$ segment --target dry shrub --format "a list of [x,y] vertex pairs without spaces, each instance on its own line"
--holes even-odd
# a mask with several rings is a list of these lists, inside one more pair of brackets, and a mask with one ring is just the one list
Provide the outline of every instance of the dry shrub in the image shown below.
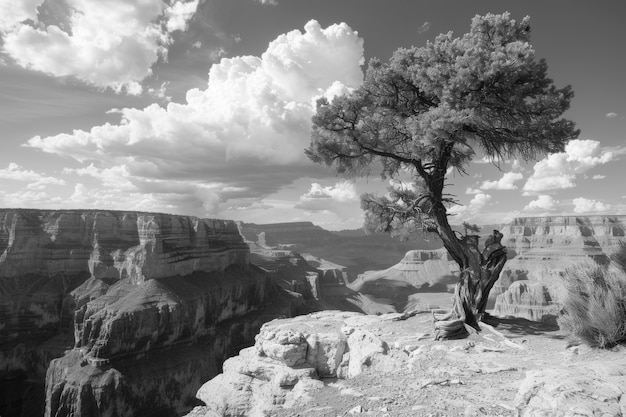
[[626,342],[626,263],[622,262],[626,257],[626,245],[621,245],[620,250],[612,257],[611,262],[608,266],[584,267],[574,267],[568,270],[565,277],[567,293],[562,312],[558,320],[559,326],[563,329],[580,338],[589,345],[604,348],[609,348],[617,344]]

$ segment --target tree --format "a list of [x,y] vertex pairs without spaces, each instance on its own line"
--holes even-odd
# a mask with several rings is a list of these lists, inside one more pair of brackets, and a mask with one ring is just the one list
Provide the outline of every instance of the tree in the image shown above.
[[[318,101],[309,148],[305,152],[312,161],[332,167],[339,175],[362,176],[372,172],[374,164],[379,163],[382,177],[393,180],[387,197],[365,194],[361,197],[361,205],[366,214],[365,227],[371,231],[399,232],[418,229],[436,232],[453,259],[459,264],[461,272],[455,291],[452,313],[448,317],[479,330],[478,322],[484,314],[488,295],[506,261],[506,249],[500,245],[501,234],[496,230],[490,238],[490,245],[481,252],[477,237],[457,236],[449,224],[449,208],[455,203],[454,196],[445,193],[447,169],[452,168],[464,175],[470,161],[482,153],[497,163],[511,156],[529,160],[548,153],[562,151],[567,141],[578,136],[574,123],[560,117],[568,109],[573,93],[570,86],[558,90],[547,76],[547,62],[535,59],[535,52],[529,42],[530,29],[528,16],[518,23],[506,13],[499,15],[490,14],[473,17],[470,32],[456,39],[451,32],[439,35],[425,46],[397,50],[387,64],[373,58],[369,63],[362,86],[331,101],[323,98]],[[441,337],[452,337],[454,332],[446,328]],[[401,175],[412,178],[408,184],[399,181]]]

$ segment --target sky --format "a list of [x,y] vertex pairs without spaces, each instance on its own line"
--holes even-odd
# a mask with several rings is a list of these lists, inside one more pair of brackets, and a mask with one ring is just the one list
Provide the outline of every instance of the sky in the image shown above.
[[448,177],[449,189],[462,205],[451,207],[452,223],[467,221],[480,224],[505,223],[518,216],[625,214],[626,108],[626,24],[626,4],[621,0],[482,1],[334,0],[0,0],[0,207],[55,209],[109,209],[151,211],[264,223],[308,220],[330,230],[356,229],[364,223],[358,195],[367,192],[385,193],[390,182],[373,175],[363,178],[338,178],[329,168],[311,163],[303,153],[310,143],[311,120],[318,97],[333,97],[360,86],[366,63],[374,56],[386,62],[397,48],[419,46],[450,30],[458,37],[469,31],[471,20],[477,14],[509,12],[516,21],[530,15],[531,41],[538,58],[545,58],[556,87],[572,85],[575,95],[566,116],[581,130],[579,138],[568,143],[564,152],[543,156],[535,161],[506,160],[496,166],[478,157],[463,176],[452,171]]

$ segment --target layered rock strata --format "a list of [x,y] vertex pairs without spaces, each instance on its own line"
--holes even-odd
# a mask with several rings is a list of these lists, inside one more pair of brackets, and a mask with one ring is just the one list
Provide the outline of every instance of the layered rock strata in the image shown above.
[[[615,252],[621,242],[626,242],[626,216],[597,216],[575,217],[552,217],[519,218],[502,228],[503,237],[502,242],[514,257],[507,262],[498,281],[490,294],[496,298],[494,314],[504,316],[509,315],[537,320],[555,315],[560,308],[561,302],[566,293],[564,283],[567,278],[566,271],[574,266],[583,267],[608,264],[609,256]],[[525,283],[513,285],[517,280]]]
[[385,312],[401,312],[417,308],[440,307],[438,299],[451,299],[449,293],[458,279],[459,269],[458,264],[454,262],[445,249],[437,250],[414,250],[407,252],[401,261],[387,269],[379,271],[368,271],[359,275],[357,279],[348,285],[351,289],[361,294],[360,305],[363,311],[370,313]]
[[[67,210],[61,211],[5,209],[0,212],[0,386],[17,386],[16,381],[29,381],[41,391],[46,380],[46,416],[146,415],[157,409],[162,410],[159,415],[175,415],[188,407],[196,385],[215,374],[226,355],[249,341],[261,324],[274,314],[289,315],[299,302],[297,296],[281,304],[275,297],[286,293],[276,288],[263,271],[249,264],[249,249],[242,239],[234,222],[155,213]],[[20,415],[24,407],[43,395],[16,393],[0,399],[0,412],[3,416]],[[201,356],[199,345],[209,349],[209,357]],[[273,312],[261,313],[269,305]],[[168,358],[165,366],[159,359]]]

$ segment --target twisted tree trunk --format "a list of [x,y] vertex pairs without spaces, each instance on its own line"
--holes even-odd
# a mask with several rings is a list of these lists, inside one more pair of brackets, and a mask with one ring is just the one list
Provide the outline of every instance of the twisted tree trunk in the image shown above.
[[[489,237],[482,252],[478,250],[477,237],[469,237],[465,240],[456,240],[456,247],[446,246],[455,260],[460,264],[461,270],[459,280],[455,288],[452,311],[446,313],[440,312],[433,314],[435,321],[435,340],[467,337],[468,331],[480,331],[478,323],[484,315],[490,291],[497,280],[507,259],[505,247],[501,245],[502,234],[494,229],[494,234]],[[461,253],[455,250],[461,248]]]

